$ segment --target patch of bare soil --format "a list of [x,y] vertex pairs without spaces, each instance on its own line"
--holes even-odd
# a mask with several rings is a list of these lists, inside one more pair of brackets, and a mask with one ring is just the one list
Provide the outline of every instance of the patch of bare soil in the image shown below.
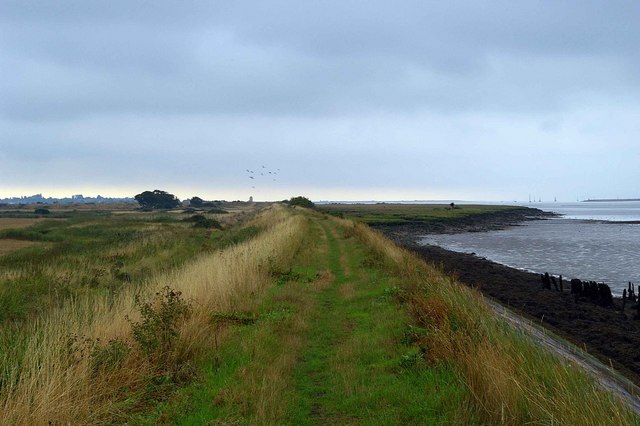
[[0,239],[0,256],[4,255],[17,250],[20,249],[37,245],[41,243],[31,241],[11,239]]

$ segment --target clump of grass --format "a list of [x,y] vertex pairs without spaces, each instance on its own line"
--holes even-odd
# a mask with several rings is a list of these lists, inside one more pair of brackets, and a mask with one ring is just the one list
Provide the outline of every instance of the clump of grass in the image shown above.
[[124,362],[131,351],[131,346],[124,341],[116,338],[108,341],[105,345],[100,345],[98,341],[91,351],[89,357],[89,364],[92,375],[95,376],[99,374],[107,374],[121,366]]

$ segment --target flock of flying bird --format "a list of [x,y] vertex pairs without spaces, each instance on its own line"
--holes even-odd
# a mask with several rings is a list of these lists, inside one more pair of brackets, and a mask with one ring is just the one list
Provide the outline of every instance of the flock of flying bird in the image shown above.
[[[265,178],[267,179],[270,178],[274,181],[278,181],[276,177],[280,171],[280,169],[272,170],[267,170],[266,166],[262,165],[260,171],[258,172],[252,170],[246,169],[246,173],[248,174],[248,178],[255,182],[256,178],[260,179]],[[251,187],[255,189],[255,185]]]

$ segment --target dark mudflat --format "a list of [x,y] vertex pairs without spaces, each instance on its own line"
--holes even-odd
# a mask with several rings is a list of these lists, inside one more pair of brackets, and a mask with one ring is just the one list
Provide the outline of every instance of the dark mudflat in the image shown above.
[[439,247],[418,245],[415,240],[421,235],[437,232],[458,232],[497,229],[516,224],[520,220],[530,220],[531,215],[518,219],[512,216],[501,214],[496,216],[480,218],[474,226],[473,217],[465,218],[464,223],[415,223],[395,225],[379,224],[372,225],[401,245],[410,249],[448,273],[455,275],[461,283],[480,290],[483,294],[496,300],[581,347],[586,347],[587,351],[608,365],[612,366],[640,386],[640,320],[633,319],[636,313],[635,304],[627,303],[623,314],[621,298],[614,298],[613,306],[603,307],[585,298],[576,299],[570,292],[569,282],[565,283],[564,292],[542,289],[539,275],[512,268],[469,254],[453,252]]

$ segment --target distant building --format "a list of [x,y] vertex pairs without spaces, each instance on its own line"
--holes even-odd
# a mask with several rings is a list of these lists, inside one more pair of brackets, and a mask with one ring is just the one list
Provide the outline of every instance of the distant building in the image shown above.
[[253,197],[251,196],[250,195],[249,202],[253,202]]

